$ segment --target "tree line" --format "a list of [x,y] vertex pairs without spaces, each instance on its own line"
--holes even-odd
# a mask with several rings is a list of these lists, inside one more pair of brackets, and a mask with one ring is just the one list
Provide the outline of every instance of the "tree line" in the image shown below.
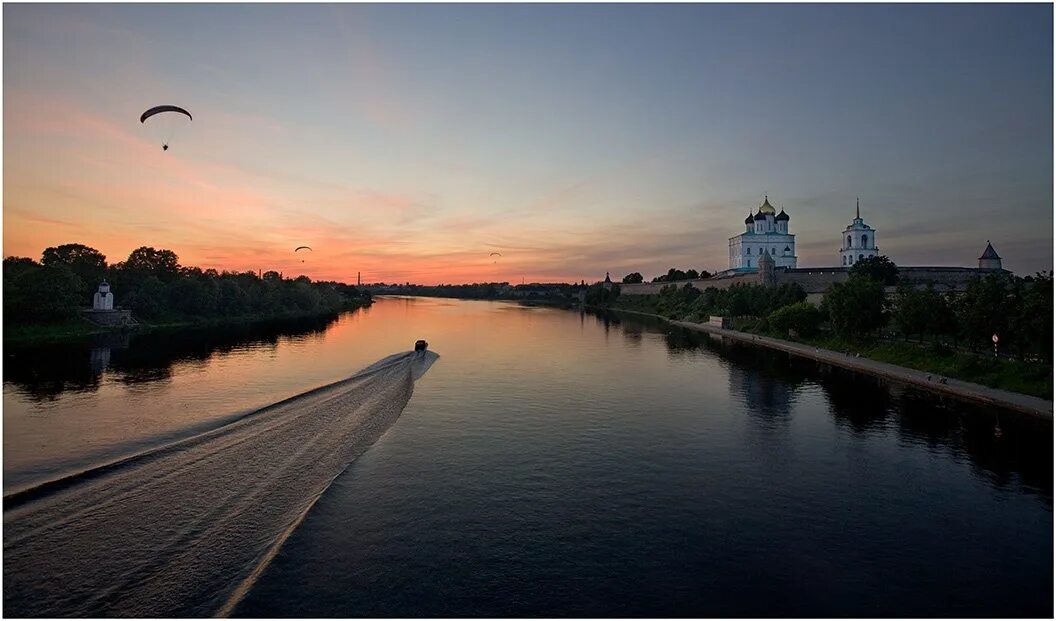
[[[650,282],[674,282],[686,280],[701,279],[706,279],[711,277],[712,273],[706,270],[702,270],[698,271],[694,269],[683,270],[675,268],[670,268],[666,274],[659,275],[653,278]],[[627,284],[634,284],[644,282],[644,278],[640,272],[633,272],[623,277],[622,283]]]
[[54,323],[76,318],[80,309],[91,305],[93,295],[102,280],[109,282],[117,306],[130,309],[137,318],[151,320],[324,314],[369,303],[370,294],[351,285],[330,281],[313,281],[307,277],[283,278],[279,272],[232,272],[181,266],[175,251],[144,246],[133,250],[125,261],[109,264],[102,252],[82,244],[65,244],[45,249],[39,262],[27,257],[8,257],[3,260],[4,324]]
[[711,315],[757,319],[756,327],[776,334],[808,337],[825,332],[846,341],[860,342],[894,338],[937,343],[981,352],[993,349],[992,336],[998,334],[1001,351],[1019,358],[1051,362],[1053,354],[1053,272],[1020,277],[1004,273],[991,273],[974,279],[963,292],[937,292],[931,285],[918,286],[900,280],[897,266],[884,256],[862,259],[851,268],[848,281],[831,285],[818,306],[806,302],[806,292],[796,284],[773,286],[739,283],[722,290],[710,287],[702,291],[688,285],[667,285],[657,295],[637,296],[594,296],[598,304],[656,313],[669,318],[703,322]]

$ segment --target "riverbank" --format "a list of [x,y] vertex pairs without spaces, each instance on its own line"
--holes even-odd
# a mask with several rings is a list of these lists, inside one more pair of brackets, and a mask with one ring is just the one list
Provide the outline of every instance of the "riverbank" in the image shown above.
[[908,384],[941,394],[1009,409],[1049,420],[1053,420],[1053,401],[1033,396],[942,376],[936,374],[800,343],[698,323],[669,319],[654,314],[618,309],[607,309],[618,312],[647,316],[662,319],[683,328],[716,335],[738,341],[775,349],[835,366]]
[[282,321],[310,319],[331,316],[347,311],[368,307],[372,304],[372,298],[344,305],[339,308],[322,312],[290,313],[242,315],[229,317],[187,317],[156,321],[138,321],[134,326],[102,326],[90,323],[86,320],[79,320],[56,324],[5,326],[3,332],[3,344],[8,345],[32,345],[77,340],[99,335],[129,333],[140,333],[152,331],[174,331],[186,329],[214,328],[235,325],[243,325]]

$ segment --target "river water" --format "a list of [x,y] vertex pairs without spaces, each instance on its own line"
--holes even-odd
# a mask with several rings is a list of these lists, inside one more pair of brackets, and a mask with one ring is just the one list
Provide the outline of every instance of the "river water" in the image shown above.
[[[382,297],[372,307],[328,320],[98,340],[81,344],[4,350],[5,608],[13,613],[137,612],[258,616],[1051,616],[1053,599],[1052,424],[938,397],[765,350],[723,342],[653,321],[507,303]],[[179,568],[179,589],[157,568],[139,568],[160,587],[117,565],[108,569],[132,587],[100,597],[50,593],[51,572],[76,572],[69,562],[52,569],[46,535],[77,507],[104,526],[80,526],[93,537],[112,521],[88,506],[103,499],[116,516],[173,515],[187,527],[142,526],[171,534],[165,566]],[[55,493],[39,484],[126,458],[120,470]],[[398,355],[422,337],[440,357],[417,373]],[[398,399],[404,410],[388,408],[367,435],[356,435],[366,413]],[[123,526],[105,543],[144,552]],[[180,551],[215,546],[225,545],[224,562]],[[191,477],[185,469],[207,462],[209,478]],[[384,358],[383,372],[356,373]],[[254,518],[259,506],[286,511]],[[117,495],[108,477],[115,477],[128,493]],[[46,490],[24,502],[18,491]],[[326,389],[278,403],[322,385]]]

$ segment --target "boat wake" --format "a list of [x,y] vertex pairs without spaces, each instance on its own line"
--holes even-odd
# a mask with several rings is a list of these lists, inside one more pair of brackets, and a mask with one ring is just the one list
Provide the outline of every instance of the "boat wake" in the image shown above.
[[4,609],[7,616],[103,617],[126,616],[224,616],[232,610],[328,486],[396,421],[411,397],[414,384],[439,356],[429,351],[395,354],[344,380],[286,399],[190,438],[4,497]]

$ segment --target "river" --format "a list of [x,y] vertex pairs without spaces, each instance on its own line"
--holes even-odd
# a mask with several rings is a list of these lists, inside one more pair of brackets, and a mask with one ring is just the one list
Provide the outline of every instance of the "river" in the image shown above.
[[[261,616],[1051,616],[1053,599],[1052,424],[936,396],[762,349],[719,341],[645,318],[608,316],[510,303],[393,297],[333,319],[232,329],[148,334],[42,347],[4,349],[5,608],[13,613],[113,612]],[[52,532],[75,503],[99,503],[111,488],[76,475],[120,459],[124,496],[107,499],[106,507],[125,507],[100,524],[174,514],[188,502],[204,505],[166,543],[180,581],[148,567],[157,588],[126,571],[118,577],[137,588],[92,597],[49,592],[48,541],[30,534]],[[362,419],[343,415],[372,401],[403,402],[361,438],[353,433]],[[440,357],[403,384],[411,367],[400,356],[422,337]],[[73,489],[14,504],[12,494],[72,475]],[[182,557],[177,541],[227,546],[223,562]],[[208,480],[176,476],[203,462],[211,463]],[[134,523],[106,536],[141,553],[128,539]],[[252,511],[279,505],[286,511],[258,519]],[[383,373],[356,374],[383,359]],[[283,502],[253,503],[270,492]]]

